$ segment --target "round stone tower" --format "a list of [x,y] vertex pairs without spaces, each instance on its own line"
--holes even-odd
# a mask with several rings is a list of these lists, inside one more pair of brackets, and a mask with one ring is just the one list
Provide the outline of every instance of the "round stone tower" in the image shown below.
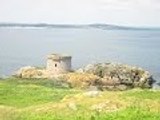
[[54,75],[59,74],[61,74],[71,71],[71,59],[72,57],[67,55],[55,54],[51,54],[47,56],[47,66],[46,68],[49,73]]

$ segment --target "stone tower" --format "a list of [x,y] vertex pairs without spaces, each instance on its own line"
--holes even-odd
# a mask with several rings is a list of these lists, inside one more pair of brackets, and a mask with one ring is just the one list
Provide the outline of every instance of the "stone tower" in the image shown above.
[[61,74],[71,71],[71,59],[72,57],[67,55],[55,54],[51,54],[47,56],[47,66],[46,68],[49,73],[54,75]]

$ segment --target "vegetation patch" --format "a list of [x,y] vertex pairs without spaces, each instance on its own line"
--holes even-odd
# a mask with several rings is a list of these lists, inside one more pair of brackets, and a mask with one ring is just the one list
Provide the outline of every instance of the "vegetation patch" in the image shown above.
[[107,120],[159,120],[160,114],[160,91],[147,90],[143,89],[136,89],[125,91],[89,91],[77,89],[72,89],[65,86],[59,84],[56,80],[40,79],[21,79],[9,78],[11,79],[1,80],[0,83],[0,119],[3,120]]

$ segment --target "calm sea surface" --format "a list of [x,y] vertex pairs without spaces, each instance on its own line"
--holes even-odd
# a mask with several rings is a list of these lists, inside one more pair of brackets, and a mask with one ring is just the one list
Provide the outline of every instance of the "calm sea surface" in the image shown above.
[[112,30],[90,29],[62,29],[58,28],[50,29],[35,29],[33,28],[29,29],[25,29],[17,28],[19,29],[7,28],[0,28],[0,77],[11,75],[14,71],[23,66],[29,65],[38,66],[45,66],[46,59],[46,55],[52,53],[66,53],[72,55],[73,59],[72,64],[74,69],[84,66],[89,63],[106,62],[111,62],[111,61],[115,62],[122,63],[139,66],[150,71],[153,74],[154,78],[160,82],[160,31],[142,30]]

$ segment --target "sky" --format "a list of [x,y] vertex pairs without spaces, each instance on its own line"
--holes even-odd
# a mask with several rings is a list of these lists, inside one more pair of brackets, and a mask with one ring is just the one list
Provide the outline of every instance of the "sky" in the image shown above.
[[0,22],[5,22],[28,23],[41,23],[64,24],[83,24],[102,23],[119,25],[132,26],[147,26],[160,27],[160,0],[0,0]]

